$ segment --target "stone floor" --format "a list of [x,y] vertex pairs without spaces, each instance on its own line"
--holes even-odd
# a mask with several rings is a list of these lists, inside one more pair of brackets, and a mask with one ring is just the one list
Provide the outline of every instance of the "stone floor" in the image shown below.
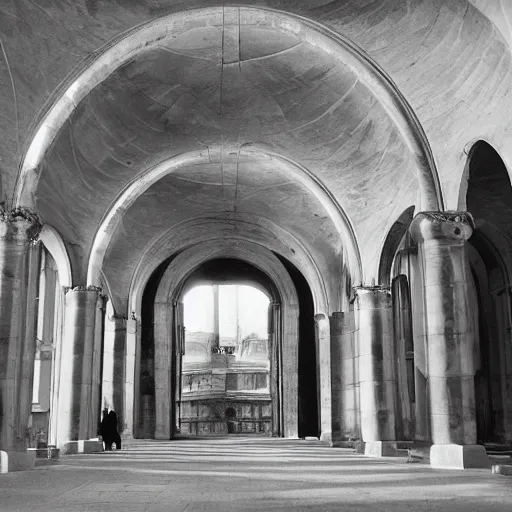
[[101,511],[146,512],[281,511],[451,511],[512,511],[512,479],[481,470],[459,471],[434,470],[426,465],[404,463],[403,459],[371,459],[346,450],[326,447],[317,441],[307,441],[233,437],[225,438],[165,442],[151,441],[131,442],[122,451],[62,457],[59,464],[41,466],[32,471],[0,475],[0,511],[89,512]]

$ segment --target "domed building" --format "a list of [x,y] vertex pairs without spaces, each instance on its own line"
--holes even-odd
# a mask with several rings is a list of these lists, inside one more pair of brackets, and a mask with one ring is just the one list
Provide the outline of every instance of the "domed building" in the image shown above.
[[[55,448],[62,454],[103,450],[97,439],[102,410],[115,409],[122,439],[175,439],[183,382],[184,294],[198,283],[252,285],[268,297],[268,339],[260,339],[258,353],[268,352],[268,394],[263,435],[287,438],[317,438],[329,446],[354,446],[377,458],[422,445],[434,467],[488,467],[488,447],[509,447],[512,442],[512,184],[512,4],[498,0],[333,0],[261,0],[242,5],[228,0],[61,0],[57,2],[0,2],[0,452],[8,470],[33,468],[36,451]],[[238,412],[233,408],[222,412],[231,422]]]

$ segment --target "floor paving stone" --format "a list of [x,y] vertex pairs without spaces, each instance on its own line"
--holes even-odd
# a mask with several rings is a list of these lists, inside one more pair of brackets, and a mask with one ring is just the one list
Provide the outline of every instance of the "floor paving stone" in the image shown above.
[[421,464],[406,464],[403,459],[389,458],[373,459],[346,449],[329,448],[319,442],[309,441],[234,437],[230,438],[195,439],[168,441],[130,441],[122,451],[64,456],[57,465],[40,466],[31,471],[0,475],[0,512],[142,512],[291,511],[380,511],[512,511],[512,479],[483,470],[436,470]]

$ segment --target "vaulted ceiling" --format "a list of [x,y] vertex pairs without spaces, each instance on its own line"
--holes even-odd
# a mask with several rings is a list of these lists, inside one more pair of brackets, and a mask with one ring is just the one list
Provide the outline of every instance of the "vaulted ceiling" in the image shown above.
[[[286,30],[251,9],[223,9],[214,2],[107,2],[97,1],[40,4],[21,2],[15,7],[5,7],[0,20],[0,34],[4,51],[0,84],[0,117],[3,196],[8,200],[13,191],[19,162],[37,127],[37,117],[59,94],[58,84],[93,50],[141,22],[184,11],[181,24],[157,44],[140,48],[87,94],[61,126],[37,171],[40,176],[34,199],[37,212],[60,232],[70,253],[76,284],[85,283],[89,256],[100,223],[121,193],[149,170],[173,158],[191,152],[203,152],[200,160],[171,170],[146,189],[127,208],[108,246],[102,270],[118,309],[125,311],[131,282],[143,256],[157,243],[159,259],[207,237],[230,238],[251,237],[294,262],[307,275],[306,253],[326,280],[333,310],[345,278],[343,271],[346,243],[319,189],[344,213],[354,231],[366,281],[376,277],[381,247],[391,226],[404,210],[418,203],[417,165],[395,123],[365,77],[359,75],[335,53],[305,38],[295,29]],[[504,135],[512,129],[512,101],[507,97],[511,74],[510,50],[501,32],[472,4],[462,0],[448,2],[429,0],[348,2],[264,1],[259,4],[308,17],[354,41],[390,75],[414,109],[431,143],[447,208],[455,208],[465,160],[464,148],[476,138],[491,139],[507,163],[508,156]],[[189,8],[211,6],[211,12],[198,16]]]

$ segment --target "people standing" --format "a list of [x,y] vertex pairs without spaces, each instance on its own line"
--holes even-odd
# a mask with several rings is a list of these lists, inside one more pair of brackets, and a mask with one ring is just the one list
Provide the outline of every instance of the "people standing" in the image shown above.
[[121,439],[120,435],[118,431],[117,422],[117,414],[112,409],[109,413],[107,409],[104,409],[103,416],[100,428],[100,432],[103,438],[104,446],[105,451],[111,451],[114,442],[116,446],[116,450],[121,450]]
[[118,430],[117,419],[117,415],[115,411],[111,410],[108,415],[108,420],[111,438],[110,436],[110,449],[112,449],[112,444],[116,444],[116,450],[121,450],[121,438]]

